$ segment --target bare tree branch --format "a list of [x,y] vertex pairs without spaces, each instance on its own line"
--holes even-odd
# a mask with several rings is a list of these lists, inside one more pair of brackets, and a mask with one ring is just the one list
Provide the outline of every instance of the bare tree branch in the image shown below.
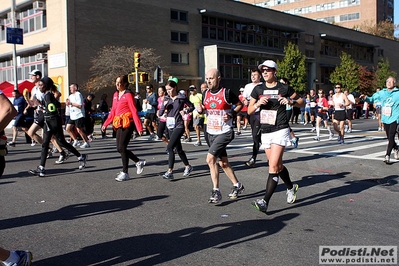
[[92,65],[90,69],[92,76],[83,87],[87,90],[93,92],[105,87],[113,86],[117,76],[130,73],[135,71],[134,66],[134,57],[133,59],[134,52],[138,52],[141,54],[140,61],[140,67],[139,71],[152,74],[156,67],[162,63],[161,57],[155,53],[155,49],[151,48],[139,48],[135,46],[130,47],[120,46],[104,46],[91,61]]

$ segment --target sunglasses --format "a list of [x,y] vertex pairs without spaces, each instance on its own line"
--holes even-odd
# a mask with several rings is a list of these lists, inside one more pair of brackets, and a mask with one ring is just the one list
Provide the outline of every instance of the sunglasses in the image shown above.
[[266,72],[264,71],[269,72],[271,72],[275,69],[271,68],[262,68],[262,72]]

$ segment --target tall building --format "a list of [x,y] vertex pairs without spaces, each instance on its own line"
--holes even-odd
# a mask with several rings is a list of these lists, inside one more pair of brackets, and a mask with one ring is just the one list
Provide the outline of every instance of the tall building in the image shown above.
[[333,24],[352,29],[357,28],[365,22],[374,25],[381,21],[389,20],[393,22],[394,20],[394,0],[313,0],[240,0],[243,2],[249,3],[258,6],[272,9],[295,15],[301,16],[320,21]]
[[[206,71],[211,68],[220,68],[223,85],[238,92],[239,88],[250,81],[250,70],[266,59],[281,61],[284,57],[284,47],[290,42],[297,44],[301,52],[306,55],[307,87],[328,89],[332,87],[329,77],[339,63],[341,52],[349,53],[357,63],[370,69],[375,69],[380,58],[388,58],[393,71],[399,70],[399,42],[378,37],[350,29],[236,1],[226,0],[198,0],[187,4],[188,0],[114,0],[50,0],[44,1],[16,0],[16,16],[18,20],[18,26],[23,32],[23,45],[16,45],[18,81],[29,79],[29,72],[37,68],[54,80],[63,95],[62,101],[68,94],[69,83],[85,84],[94,74],[90,71],[93,59],[104,46],[133,46],[141,48],[152,48],[161,59],[160,65],[167,81],[168,75],[179,78],[179,88],[187,88],[192,84],[199,85],[204,81]],[[11,1],[0,1],[0,82],[6,81],[13,82],[13,45],[6,42],[7,29],[10,25]],[[153,76],[157,64],[149,69],[151,83],[156,86]],[[112,85],[103,89],[111,94],[116,88]],[[133,53],[125,56],[133,58]],[[141,58],[143,66],[146,58]],[[142,84],[141,91],[145,91]]]

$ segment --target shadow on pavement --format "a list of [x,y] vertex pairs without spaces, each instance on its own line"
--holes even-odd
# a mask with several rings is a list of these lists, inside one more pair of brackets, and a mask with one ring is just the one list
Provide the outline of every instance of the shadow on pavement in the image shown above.
[[[67,265],[112,265],[129,262],[135,260],[128,265],[152,265],[161,264],[197,252],[211,248],[216,249],[222,249],[242,243],[266,237],[277,233],[286,226],[286,222],[300,215],[296,213],[291,213],[276,217],[270,220],[262,219],[220,224],[214,225],[207,227],[193,227],[169,233],[157,233],[145,235],[134,236],[104,243],[94,245],[66,254],[49,258],[34,262],[35,266],[44,265],[56,265],[60,266]],[[203,261],[199,264],[208,265],[212,264],[212,257],[207,261]]]

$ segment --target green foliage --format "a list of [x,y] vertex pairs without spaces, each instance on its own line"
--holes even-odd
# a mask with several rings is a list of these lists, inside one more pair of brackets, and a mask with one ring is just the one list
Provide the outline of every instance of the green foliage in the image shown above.
[[306,56],[301,53],[297,45],[290,42],[284,49],[285,56],[282,61],[277,61],[278,69],[277,75],[281,78],[287,78],[289,81],[291,86],[295,89],[297,93],[301,94],[305,92],[307,87],[306,71],[305,62]]
[[378,62],[377,67],[376,75],[377,81],[377,86],[383,88],[384,88],[386,83],[386,79],[390,76],[395,77],[396,79],[397,73],[395,72],[390,70],[390,66],[388,58],[385,59],[383,58]]
[[334,72],[330,76],[330,80],[333,84],[340,83],[347,89],[352,92],[355,91],[359,92],[360,80],[361,66],[354,61],[349,54],[342,52],[340,57],[341,61],[341,64],[335,68]]

